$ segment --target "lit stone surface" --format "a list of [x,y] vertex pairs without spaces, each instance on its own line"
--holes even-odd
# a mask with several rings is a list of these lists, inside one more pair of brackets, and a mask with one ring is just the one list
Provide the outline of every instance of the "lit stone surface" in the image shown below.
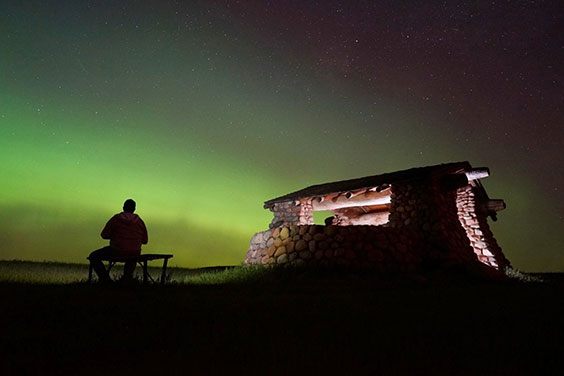
[[[339,233],[334,229],[326,231],[327,227],[314,225],[304,225],[304,235],[297,235],[300,239],[285,246],[265,248],[260,248],[260,243],[256,241],[261,236],[254,236],[244,264],[251,265],[261,264],[265,265],[272,264],[272,260],[276,259],[276,264],[293,265],[347,265],[361,267],[376,267],[382,270],[389,270],[394,269],[396,265],[402,265],[406,268],[417,269],[422,259],[421,238],[415,233],[402,231],[387,227],[363,226],[351,226],[343,227]],[[303,237],[311,236],[310,231],[316,234],[324,234],[325,240],[318,242],[313,239],[306,241]],[[278,235],[277,239],[272,238],[273,245],[282,235],[282,231],[272,233]],[[321,249],[321,242],[324,249]]]
[[465,231],[470,244],[478,260],[485,264],[497,269],[506,267],[510,265],[509,261],[505,257],[502,251],[494,237],[487,222],[487,215],[477,208],[477,193],[473,187],[469,185],[468,186],[458,189],[456,202],[459,221]]

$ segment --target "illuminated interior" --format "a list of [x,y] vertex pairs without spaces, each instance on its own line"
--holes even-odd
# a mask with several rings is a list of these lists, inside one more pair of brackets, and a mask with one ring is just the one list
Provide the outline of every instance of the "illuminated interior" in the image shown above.
[[323,210],[331,212],[333,217],[331,222],[328,221],[324,224],[343,225],[365,225],[378,226],[387,224],[389,219],[391,200],[391,189],[389,186],[378,190],[378,187],[340,194],[335,194],[314,198],[311,200],[314,213]]

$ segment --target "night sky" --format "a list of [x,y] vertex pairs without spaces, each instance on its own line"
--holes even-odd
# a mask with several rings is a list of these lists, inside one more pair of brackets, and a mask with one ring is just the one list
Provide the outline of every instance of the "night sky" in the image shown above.
[[557,1],[224,1],[12,1],[1,2],[0,22],[0,259],[14,259],[83,262],[89,252],[106,244],[98,235],[107,220],[120,209],[125,198],[134,198],[150,232],[146,252],[174,252],[173,265],[189,267],[241,263],[253,233],[267,229],[272,214],[262,208],[262,202],[308,185],[466,159],[475,166],[489,166],[492,175],[482,181],[491,198],[504,198],[508,206],[491,228],[512,265],[526,271],[564,271],[564,158],[564,6]]

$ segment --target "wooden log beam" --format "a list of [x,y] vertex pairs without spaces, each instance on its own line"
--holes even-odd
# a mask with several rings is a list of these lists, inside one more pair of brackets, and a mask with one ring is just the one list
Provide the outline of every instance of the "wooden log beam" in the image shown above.
[[325,200],[320,203],[317,199],[312,200],[313,211],[328,210],[332,210],[350,207],[363,206],[389,204],[391,201],[391,191],[388,189],[381,192],[368,192],[348,198],[344,195],[336,197],[331,200]]
[[498,212],[505,209],[506,208],[506,204],[503,199],[490,199],[484,203],[484,209],[488,212]]
[[468,180],[475,180],[485,178],[489,176],[490,174],[489,168],[485,167],[478,167],[480,168],[475,168],[471,170],[465,172],[465,174]]
[[357,191],[350,191],[345,194],[345,197],[348,199],[350,199],[354,197],[362,194],[366,192],[366,190],[361,190]]
[[388,223],[389,217],[389,212],[371,212],[373,213],[368,213],[355,217],[349,218],[348,222],[352,225],[370,225],[377,226],[382,225]]
[[376,186],[376,191],[379,192],[383,191],[390,188],[390,185],[388,184],[383,184],[381,185],[377,187]]

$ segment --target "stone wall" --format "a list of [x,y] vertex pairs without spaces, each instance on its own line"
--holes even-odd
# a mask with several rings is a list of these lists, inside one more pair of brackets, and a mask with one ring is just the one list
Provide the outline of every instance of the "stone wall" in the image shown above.
[[456,190],[443,190],[438,181],[429,180],[392,184],[392,202],[390,210],[389,227],[401,230],[408,230],[420,233],[428,248],[426,258],[436,262],[459,263],[477,260],[465,232],[458,219],[458,211],[456,205]]
[[273,204],[272,210],[274,217],[269,227],[270,228],[293,225],[297,224],[301,225],[312,224],[314,223],[312,213],[313,211],[311,202],[297,202],[292,201]]
[[464,228],[468,239],[479,261],[494,268],[502,270],[510,265],[509,261],[504,256],[487,223],[487,213],[480,209],[477,205],[477,194],[476,189],[469,185],[457,190],[457,201],[458,217],[460,222]]
[[293,225],[278,227],[255,234],[252,239],[245,260],[245,265],[340,265],[371,268],[384,272],[391,271],[414,271],[420,267],[423,253],[421,239],[419,235],[408,230],[400,230],[386,227],[368,226],[349,226]]
[[509,265],[487,224],[487,213],[477,209],[477,202],[488,198],[476,198],[480,191],[469,184],[461,188],[445,185],[441,177],[431,177],[391,184],[391,203],[388,211],[358,213],[364,209],[355,207],[334,210],[335,217],[331,226],[313,226],[312,207],[310,202],[284,202],[273,205],[274,218],[269,226],[271,230],[258,233],[253,237],[244,264],[332,265],[337,264],[370,267],[388,271],[395,269],[410,270],[418,267],[424,259],[428,264],[447,265],[479,261],[493,268],[502,269]]

